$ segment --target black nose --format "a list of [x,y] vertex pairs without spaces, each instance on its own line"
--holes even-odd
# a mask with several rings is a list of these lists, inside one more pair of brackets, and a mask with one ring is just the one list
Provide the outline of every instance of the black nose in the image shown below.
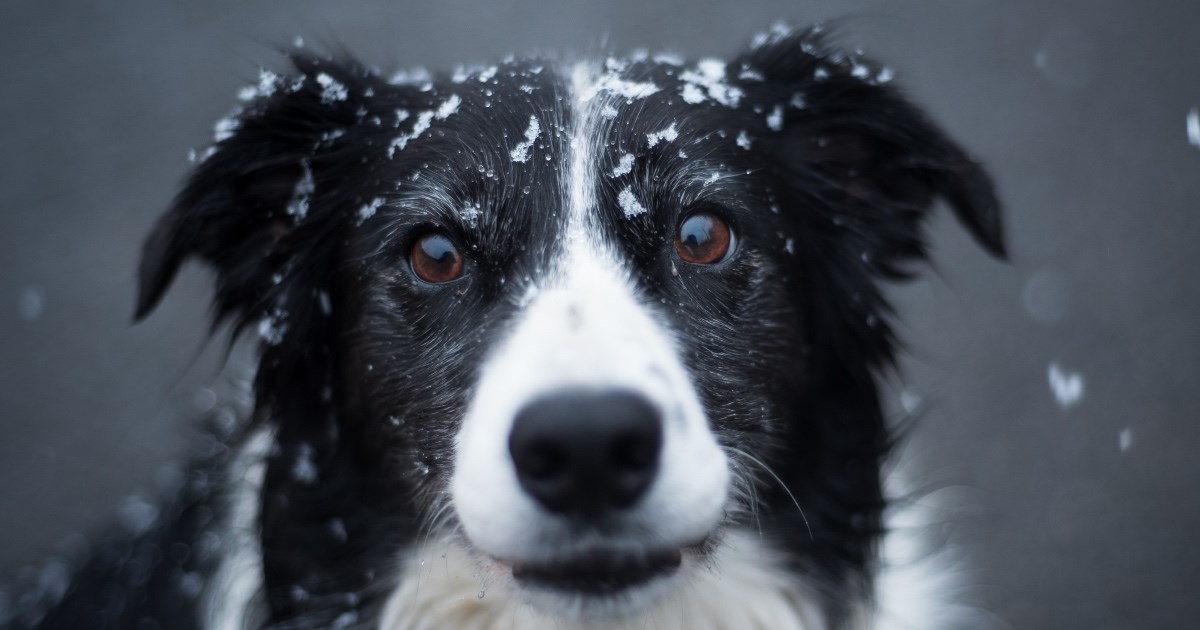
[[616,509],[627,508],[643,495],[656,475],[662,443],[662,422],[657,409],[645,398],[628,391],[569,390],[536,400],[518,412],[509,440],[509,447],[520,483],[526,492],[548,509],[560,513],[593,516]]

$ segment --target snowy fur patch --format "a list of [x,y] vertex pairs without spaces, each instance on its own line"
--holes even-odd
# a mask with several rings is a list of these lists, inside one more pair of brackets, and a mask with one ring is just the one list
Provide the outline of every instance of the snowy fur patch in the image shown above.
[[679,78],[685,83],[681,89],[681,95],[685,102],[696,104],[702,102],[707,98],[727,107],[737,107],[744,93],[741,89],[726,83],[726,63],[717,59],[705,59],[698,62],[696,68],[684,71]]
[[610,176],[614,178],[629,174],[632,170],[636,159],[634,155],[629,153],[625,153],[620,158],[617,166],[611,171]]
[[630,187],[626,187],[618,194],[618,203],[627,219],[643,214],[647,211],[646,207],[641,204]]
[[530,115],[529,125],[524,133],[525,140],[517,145],[509,154],[513,162],[525,162],[529,159],[531,150],[541,130],[540,124],[536,116]]
[[319,73],[316,78],[317,83],[322,87],[321,98],[322,103],[329,104],[340,101],[345,101],[348,97],[348,90],[346,86],[329,75],[324,73]]
[[677,139],[679,135],[675,122],[665,129],[658,132],[647,134],[648,147],[654,147],[663,141],[671,142]]

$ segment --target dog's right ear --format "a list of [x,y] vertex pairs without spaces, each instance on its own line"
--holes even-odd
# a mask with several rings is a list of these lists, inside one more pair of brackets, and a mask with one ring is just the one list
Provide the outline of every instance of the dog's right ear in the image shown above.
[[158,303],[185,260],[194,256],[214,267],[216,274],[215,318],[219,322],[231,316],[243,321],[253,317],[269,305],[288,273],[289,252],[304,251],[336,224],[328,214],[337,210],[321,202],[323,186],[335,186],[346,175],[330,157],[338,148],[338,138],[365,117],[364,100],[378,90],[395,89],[357,63],[334,62],[293,52],[291,60],[299,74],[284,78],[264,71],[252,98],[233,116],[218,122],[216,144],[209,148],[168,211],[158,221],[145,242],[139,270],[139,293],[134,320],[144,318]]

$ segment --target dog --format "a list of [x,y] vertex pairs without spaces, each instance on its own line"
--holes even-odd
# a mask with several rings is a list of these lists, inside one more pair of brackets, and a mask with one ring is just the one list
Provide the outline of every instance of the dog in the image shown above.
[[515,59],[438,76],[419,71],[387,76],[354,60],[292,49],[290,74],[262,73],[218,135],[144,245],[136,317],[149,315],[186,259],[202,260],[215,271],[214,320],[258,337],[257,369],[246,419],[186,475],[179,491],[139,532],[105,542],[45,606],[13,622],[50,628],[310,628],[455,629],[646,628],[735,629],[934,628],[947,621],[936,592],[888,600],[884,471],[897,435],[883,412],[877,378],[893,366],[896,343],[881,285],[910,277],[927,255],[922,223],[940,199],[987,251],[1005,256],[999,204],[989,175],[894,87],[891,70],[832,48],[821,28],[776,27],[731,61],[644,54],[589,63]]

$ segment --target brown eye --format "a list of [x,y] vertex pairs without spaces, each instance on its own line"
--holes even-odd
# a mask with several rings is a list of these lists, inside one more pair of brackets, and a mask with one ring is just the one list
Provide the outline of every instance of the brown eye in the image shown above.
[[464,262],[462,254],[451,240],[444,235],[434,232],[419,237],[413,244],[409,256],[412,270],[420,279],[430,283],[445,283],[461,277],[464,270]]
[[722,261],[729,251],[732,239],[731,230],[726,222],[714,214],[702,212],[690,215],[681,223],[676,237],[675,246],[678,254],[683,261],[693,264],[710,265]]

